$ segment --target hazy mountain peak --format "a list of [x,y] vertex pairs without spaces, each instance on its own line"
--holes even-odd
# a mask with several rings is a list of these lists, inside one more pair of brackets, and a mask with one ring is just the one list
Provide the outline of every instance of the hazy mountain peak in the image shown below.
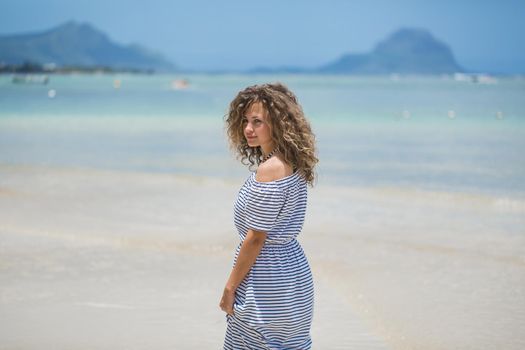
[[391,52],[399,52],[421,54],[423,55],[433,50],[439,50],[448,51],[452,55],[450,50],[447,45],[437,40],[429,31],[422,29],[403,28],[393,33],[386,40],[379,42],[373,51],[376,54],[387,54]]
[[460,72],[464,71],[456,62],[450,48],[444,43],[438,40],[427,30],[420,28],[401,28],[390,35],[384,40],[378,43],[372,52],[365,54],[348,54],[343,56],[338,60],[323,67],[319,70],[329,73],[374,74],[400,73],[411,74],[438,74]]
[[105,38],[109,41],[109,37],[106,34],[92,26],[91,24],[84,22],[79,22],[71,20],[49,30],[48,32],[63,33],[67,33],[79,35],[88,35],[99,36]]
[[103,66],[117,68],[127,68],[151,70],[175,70],[174,65],[158,54],[137,45],[125,46],[114,42],[103,32],[88,23],[82,23],[75,21],[69,21],[41,33],[8,36],[0,37],[0,61],[14,64],[29,61],[40,63],[54,63],[60,66],[66,65],[81,66]]

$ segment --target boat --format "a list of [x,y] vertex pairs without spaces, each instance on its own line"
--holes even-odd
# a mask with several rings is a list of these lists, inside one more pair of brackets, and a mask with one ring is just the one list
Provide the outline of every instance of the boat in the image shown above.
[[14,75],[12,78],[12,83],[19,84],[41,84],[45,85],[49,83],[49,77],[46,75],[36,75],[28,74],[26,75]]
[[183,90],[188,88],[189,86],[189,81],[185,79],[175,79],[177,80],[172,80],[171,85],[171,89],[176,90]]

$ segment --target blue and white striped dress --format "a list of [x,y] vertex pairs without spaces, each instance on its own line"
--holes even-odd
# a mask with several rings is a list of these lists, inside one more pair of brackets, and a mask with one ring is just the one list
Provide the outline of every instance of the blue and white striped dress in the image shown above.
[[258,182],[255,178],[255,173],[251,174],[240,190],[234,208],[234,221],[241,239],[235,255],[236,262],[242,242],[245,238],[249,229],[267,232],[267,238],[263,247],[254,264],[236,291],[234,306],[234,315],[227,315],[227,326],[224,349],[311,349],[310,328],[313,314],[314,294],[312,275],[308,262],[300,245],[296,239],[303,226],[307,202],[307,183],[296,171],[293,175],[271,182]]

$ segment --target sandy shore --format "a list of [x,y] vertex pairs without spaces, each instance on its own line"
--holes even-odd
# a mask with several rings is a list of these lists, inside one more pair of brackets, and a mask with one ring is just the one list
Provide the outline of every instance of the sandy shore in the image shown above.
[[[232,221],[232,206],[240,183],[200,177],[188,177],[160,174],[49,167],[0,165],[0,344],[6,349],[220,349],[225,329],[224,314],[218,309],[218,302],[238,240]],[[333,188],[320,185],[310,192],[307,220],[300,240],[312,265],[316,289],[315,315],[312,332],[315,349],[525,349],[525,243],[525,206],[522,200],[496,197],[387,188]]]

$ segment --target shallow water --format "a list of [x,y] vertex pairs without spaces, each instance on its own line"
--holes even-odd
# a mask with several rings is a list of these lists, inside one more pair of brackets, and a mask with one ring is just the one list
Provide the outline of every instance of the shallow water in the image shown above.
[[[173,90],[170,83],[179,76],[159,75],[72,75],[68,76],[52,76],[48,86],[11,84],[9,76],[0,76],[0,162],[11,164],[45,164],[85,166],[109,169],[122,169],[242,178],[246,175],[229,152],[224,130],[223,118],[229,103],[239,89],[250,84],[268,81],[281,81],[289,85],[297,94],[317,136],[320,160],[318,171],[321,183],[366,186],[386,185],[456,192],[489,193],[521,198],[525,196],[525,156],[522,151],[525,147],[525,80],[516,78],[501,78],[496,84],[484,85],[455,81],[451,78],[402,77],[395,79],[388,77],[280,76],[204,75],[186,76],[191,85],[185,90]],[[112,87],[115,79],[122,81],[119,90]],[[47,97],[50,89],[57,91],[54,98]]]

